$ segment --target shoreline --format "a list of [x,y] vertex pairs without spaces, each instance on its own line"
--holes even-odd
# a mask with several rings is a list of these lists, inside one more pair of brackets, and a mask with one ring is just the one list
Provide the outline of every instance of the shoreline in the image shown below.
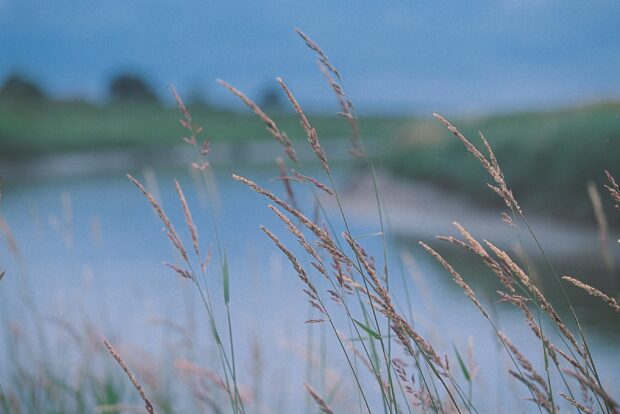
[[[500,214],[506,210],[499,199],[495,207],[483,205],[465,194],[448,191],[432,183],[401,178],[382,170],[377,177],[379,188],[391,226],[391,233],[397,237],[414,240],[434,241],[436,235],[459,235],[452,223],[456,221],[463,225],[479,240],[487,239],[497,244],[502,248],[512,250],[519,247],[514,243],[518,238],[508,225],[501,220]],[[69,178],[126,172],[147,167],[168,168],[182,168],[195,159],[195,150],[185,143],[169,147],[149,148],[142,147],[43,154],[27,157],[16,157],[0,158],[0,176],[5,184],[51,178]],[[528,214],[528,219],[546,252],[550,255],[563,260],[568,259],[576,261],[584,258],[602,260],[600,236],[593,216],[591,225],[538,214]],[[210,162],[215,165],[264,165],[273,164],[277,154],[282,154],[280,143],[260,139],[237,143],[215,142],[209,155]],[[348,184],[342,192],[343,204],[347,212],[352,218],[371,222],[377,219],[376,201],[371,176],[352,169],[344,173]],[[327,139],[323,144],[330,156],[330,162],[354,165],[348,153],[349,139]],[[304,162],[316,162],[315,155],[308,145],[296,145],[298,158]],[[535,240],[525,231],[521,231],[527,253],[538,252]],[[618,247],[617,236],[612,232],[606,243],[612,256]],[[381,139],[367,140],[375,154],[381,151]]]
[[[377,177],[380,194],[390,225],[390,230],[394,236],[417,241],[435,242],[435,235],[448,235],[460,236],[452,223],[456,221],[465,227],[479,241],[486,239],[509,251],[521,250],[518,241],[517,228],[502,221],[501,214],[507,210],[502,201],[498,199],[497,207],[483,206],[467,195],[447,191],[433,184],[399,178],[381,171]],[[527,214],[528,221],[545,251],[552,259],[560,259],[564,261],[578,261],[585,258],[603,261],[600,236],[594,220],[591,226],[584,224],[538,214]],[[362,175],[351,179],[352,185],[343,192],[343,204],[349,216],[361,220],[377,220],[377,210],[374,189],[370,175]],[[536,242],[522,222],[517,222],[525,250],[528,254],[539,253]],[[612,258],[618,247],[617,237],[608,237],[607,245]]]
[[[181,143],[170,146],[114,148],[38,154],[23,156],[0,157],[0,176],[6,182],[42,179],[51,177],[56,178],[67,178],[124,172],[147,167],[168,168],[183,167],[196,160],[196,149],[186,144]],[[285,157],[280,144],[274,140],[260,139],[251,139],[241,142],[213,142],[208,157],[209,162],[214,165],[257,165],[274,164],[278,156]],[[350,144],[348,138],[332,138],[324,141],[322,145],[330,155],[330,162],[339,163],[351,163],[349,152]],[[301,162],[317,163],[316,156],[306,142],[296,142],[296,155]],[[380,140],[369,138],[369,142],[376,154],[381,150]]]

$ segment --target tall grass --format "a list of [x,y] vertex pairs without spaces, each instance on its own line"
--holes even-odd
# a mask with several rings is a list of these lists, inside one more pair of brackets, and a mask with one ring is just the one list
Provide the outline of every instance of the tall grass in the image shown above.
[[[279,142],[288,161],[279,160],[279,176],[287,195],[286,199],[250,177],[234,174],[231,178],[262,197],[282,226],[278,228],[259,228],[288,261],[309,304],[307,323],[311,332],[319,325],[322,334],[331,335],[348,370],[345,377],[358,399],[358,406],[345,408],[346,412],[422,413],[482,413],[473,397],[477,369],[470,351],[466,359],[455,345],[452,350],[443,350],[419,326],[420,315],[414,312],[406,292],[407,307],[403,307],[393,289],[392,275],[399,270],[390,268],[391,242],[388,232],[389,223],[371,157],[366,150],[356,112],[347,94],[342,75],[319,46],[301,30],[296,32],[316,55],[322,72],[340,107],[341,114],[351,131],[351,154],[363,162],[373,179],[377,232],[369,237],[381,238],[382,253],[375,259],[365,245],[368,235],[353,234],[339,184],[312,120],[304,111],[291,86],[276,78],[294,109],[321,170],[317,172],[302,163],[296,155],[295,144],[281,127],[248,96],[223,80],[219,82],[257,115],[273,138]],[[502,285],[495,300],[509,304],[523,314],[524,322],[539,343],[541,366],[536,366],[500,326],[486,301],[481,299],[467,279],[431,241],[421,241],[419,246],[443,267],[489,325],[509,362],[508,374],[524,387],[517,392],[531,403],[527,411],[556,413],[568,411],[618,413],[620,409],[612,384],[606,384],[600,376],[597,361],[566,286],[570,284],[607,303],[611,311],[620,312],[617,299],[574,278],[558,274],[540,242],[537,247],[562,296],[562,304],[551,303],[537,283],[530,265],[531,257],[516,257],[491,241],[477,239],[476,234],[455,221],[456,235],[437,236],[441,240],[478,258]],[[174,184],[191,244],[186,243],[160,202],[138,179],[128,176],[159,217],[176,256],[173,263],[164,263],[177,275],[194,286],[204,306],[205,324],[216,346],[217,372],[183,360],[182,369],[203,380],[208,377],[225,398],[216,398],[188,385],[200,408],[208,412],[261,412],[261,408],[243,392],[247,382],[238,366],[235,340],[238,336],[231,306],[235,305],[231,284],[226,242],[214,206],[214,197],[210,189],[215,174],[208,160],[210,151],[203,127],[197,125],[177,92],[173,89],[186,135],[182,140],[196,149],[196,159],[191,165],[207,195],[211,236],[215,243],[215,261],[206,247],[204,230],[198,229],[181,183]],[[476,145],[442,115],[433,116],[451,132],[478,161],[491,180],[487,187],[503,201],[506,211],[498,220],[505,220],[519,243],[525,235],[538,239],[514,193],[488,140],[480,133],[481,147]],[[323,414],[339,410],[330,397],[334,391],[325,382],[325,354],[332,351],[321,345],[321,380],[310,374],[304,387],[310,399]],[[104,345],[128,377],[149,413],[172,410],[159,398],[151,398],[139,375],[134,375],[119,353],[107,340]],[[29,396],[0,388],[0,407],[7,412],[18,412]],[[208,271],[214,262],[222,281],[221,300],[216,300]],[[620,210],[620,188],[608,171],[606,188],[616,206]],[[555,309],[560,305],[570,308],[570,319],[565,321]],[[49,394],[37,408],[45,409],[54,399]],[[310,196],[311,204],[300,205],[300,193]],[[309,341],[308,354],[315,353],[314,341]],[[516,410],[507,403],[501,409],[507,413]],[[297,246],[285,242],[292,237]],[[123,409],[116,404],[111,410]]]

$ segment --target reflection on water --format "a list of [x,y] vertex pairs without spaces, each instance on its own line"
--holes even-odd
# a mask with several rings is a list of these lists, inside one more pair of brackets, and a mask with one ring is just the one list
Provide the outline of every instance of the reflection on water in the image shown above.
[[[12,230],[19,252],[2,249],[0,257],[8,273],[0,285],[0,316],[5,325],[19,326],[26,341],[32,340],[39,327],[33,320],[43,320],[49,348],[69,355],[76,336],[88,327],[97,336],[105,336],[135,352],[133,360],[148,354],[158,362],[179,358],[203,362],[218,370],[203,311],[192,285],[162,266],[161,261],[174,262],[175,257],[156,217],[141,194],[120,174],[107,176],[21,184],[5,191],[2,202],[2,214]],[[256,375],[256,365],[262,364],[261,382],[277,381],[279,388],[262,387],[261,399],[281,412],[301,411],[294,403],[301,400],[301,383],[310,375],[316,384],[341,384],[336,396],[342,403],[357,403],[352,382],[331,332],[324,326],[311,326],[303,323],[314,316],[290,266],[257,227],[262,223],[277,233],[288,246],[295,246],[282,224],[266,207],[267,201],[230,178],[230,171],[218,172],[216,213],[230,265],[232,309],[242,376]],[[394,241],[390,263],[390,284],[400,308],[456,366],[453,345],[465,354],[469,337],[473,339],[476,362],[481,368],[472,400],[489,410],[500,402],[518,404],[524,389],[507,389],[498,378],[505,375],[507,363],[489,325],[450,278],[414,242]],[[447,254],[490,310],[497,323],[534,362],[540,363],[540,346],[523,321],[522,314],[507,304],[497,303],[495,292],[500,286],[486,269],[468,256]],[[604,381],[617,386],[613,376],[620,370],[617,352],[620,343],[619,318],[599,303],[571,288],[567,289],[580,316]],[[180,176],[199,231],[203,252],[215,248],[214,230],[204,195],[193,178],[181,172],[156,175],[147,171],[143,179],[158,197],[180,233],[189,241],[172,179]],[[375,220],[357,220],[351,223],[353,233],[380,264],[382,251]],[[560,294],[543,263],[532,262],[544,289],[568,322],[569,315]],[[284,194],[273,170],[243,169],[235,171]],[[222,284],[215,254],[206,274],[217,309],[222,309]],[[576,272],[558,265],[560,274],[598,275],[603,271],[595,264],[586,264]],[[333,227],[343,229],[337,210],[329,207]],[[0,372],[8,369],[10,356],[3,352]],[[309,345],[317,355],[315,364],[307,364]],[[313,206],[310,198],[299,193],[299,204]],[[345,336],[350,328],[344,320],[337,321]],[[451,247],[438,245],[441,253],[453,251]],[[337,175],[342,183],[347,172],[341,170]],[[404,262],[397,260],[404,253]]]

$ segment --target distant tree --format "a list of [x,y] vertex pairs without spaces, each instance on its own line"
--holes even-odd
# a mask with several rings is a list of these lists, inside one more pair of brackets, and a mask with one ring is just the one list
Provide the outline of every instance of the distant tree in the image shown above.
[[259,103],[261,107],[265,109],[276,110],[281,110],[283,105],[281,91],[277,88],[273,86],[268,86],[262,89],[260,96]]
[[15,100],[32,101],[45,99],[46,97],[41,88],[31,80],[16,73],[8,77],[0,89],[0,97]]
[[120,74],[112,79],[109,85],[109,93],[112,100],[119,101],[128,101],[148,103],[158,103],[158,98],[147,83],[139,76],[131,74]]

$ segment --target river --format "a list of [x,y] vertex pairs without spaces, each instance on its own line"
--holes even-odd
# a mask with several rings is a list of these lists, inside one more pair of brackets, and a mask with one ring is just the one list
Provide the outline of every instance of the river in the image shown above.
[[[0,259],[6,274],[0,284],[0,316],[6,329],[0,353],[2,379],[12,368],[8,342],[18,343],[29,360],[38,361],[44,335],[48,349],[70,361],[69,350],[82,346],[77,338],[86,333],[95,342],[105,336],[118,345],[131,362],[191,359],[219,369],[212,357],[214,351],[205,314],[193,285],[161,264],[177,260],[159,221],[143,196],[127,179],[123,170],[104,174],[67,177],[41,177],[7,184],[2,196],[1,215],[11,229],[18,251],[13,251],[3,242]],[[336,405],[358,404],[353,383],[330,327],[304,324],[307,319],[319,316],[310,312],[301,283],[286,260],[258,227],[265,224],[302,258],[302,252],[267,206],[267,200],[231,178],[232,172],[248,177],[286,198],[275,167],[216,167],[216,185],[211,189],[217,225],[230,267],[232,317],[241,375],[252,379],[261,363],[262,402],[276,412],[299,412],[303,382],[308,376],[308,333],[312,330],[313,349],[319,356],[310,377],[318,389],[323,381],[334,390]],[[519,397],[528,395],[525,388],[506,379],[507,360],[486,321],[450,277],[411,238],[390,239],[390,286],[404,314],[412,313],[416,326],[449,358],[455,376],[461,378],[453,346],[465,356],[469,337],[473,339],[474,359],[480,368],[472,400],[488,410],[510,406],[532,411],[533,407]],[[174,178],[180,179],[197,226],[202,251],[213,253],[207,276],[218,317],[225,329],[222,279],[219,271],[215,231],[205,193],[186,169],[137,169],[130,171],[149,185],[189,247],[190,241],[174,186]],[[525,325],[521,312],[496,300],[497,281],[476,261],[435,243],[451,259],[490,310],[497,323],[534,362],[541,363],[540,344]],[[568,288],[604,381],[616,388],[619,369],[620,319],[599,303]],[[371,214],[353,211],[349,218],[352,232],[382,267],[383,257],[378,222]],[[533,262],[545,290],[556,304],[563,302],[542,262]],[[354,170],[339,166],[335,171],[336,183],[344,190],[355,178]],[[582,263],[579,275],[602,274],[599,257],[591,257],[591,263]],[[334,203],[324,203],[333,225],[340,233],[344,227]],[[312,197],[300,190],[297,202],[311,215]],[[414,274],[399,262],[404,253]],[[347,333],[347,324],[338,316],[339,329]],[[557,305],[561,315],[570,320],[565,306]],[[328,288],[324,281],[316,279],[321,292]],[[307,172],[318,173],[318,166],[312,166]]]

